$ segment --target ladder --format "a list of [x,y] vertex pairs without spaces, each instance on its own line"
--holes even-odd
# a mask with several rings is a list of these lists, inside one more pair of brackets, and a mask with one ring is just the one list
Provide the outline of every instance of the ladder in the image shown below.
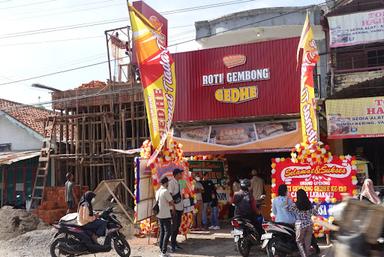
[[56,119],[55,116],[51,122],[49,118],[45,123],[44,130],[44,138],[42,147],[40,153],[38,165],[33,189],[32,193],[32,197],[31,208],[36,209],[41,202],[44,196],[44,192],[46,184],[49,168],[50,154],[52,149],[51,142],[55,132],[55,125]]

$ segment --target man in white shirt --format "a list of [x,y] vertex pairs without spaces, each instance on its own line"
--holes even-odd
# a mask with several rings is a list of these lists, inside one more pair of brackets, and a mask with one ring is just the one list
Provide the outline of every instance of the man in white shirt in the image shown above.
[[169,181],[169,185],[168,189],[173,199],[173,201],[175,205],[175,211],[172,217],[172,225],[171,244],[171,248],[172,252],[175,252],[177,248],[178,249],[182,249],[177,243],[176,239],[178,234],[184,209],[179,180],[182,179],[182,175],[183,171],[179,169],[174,169],[173,174],[174,178]]
[[171,210],[174,211],[175,205],[174,205],[172,197],[167,189],[168,187],[168,179],[165,175],[160,181],[161,185],[159,189],[157,190],[155,198],[158,203],[159,207],[159,213],[156,215],[159,221],[160,231],[159,245],[161,253],[159,257],[170,257],[167,253],[167,248],[169,239],[171,235],[171,221],[172,219]]
[[264,189],[264,180],[260,177],[260,173],[258,171],[254,170],[252,170],[251,189],[251,191],[253,195],[253,199],[256,200],[260,200],[262,195],[264,195],[265,190]]

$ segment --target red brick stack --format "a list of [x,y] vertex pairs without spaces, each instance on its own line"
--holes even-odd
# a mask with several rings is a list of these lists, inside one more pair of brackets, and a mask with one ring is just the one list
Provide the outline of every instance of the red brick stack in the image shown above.
[[[65,199],[65,187],[46,187],[44,191],[44,196],[42,201],[40,205],[33,213],[46,223],[51,224],[58,222],[60,218],[66,214],[67,206]],[[73,190],[76,200],[79,200],[83,193],[85,193],[88,189],[88,187],[82,187],[82,190],[80,190],[80,186],[73,186]],[[77,207],[72,211],[76,211]],[[77,205],[77,201],[75,204]]]

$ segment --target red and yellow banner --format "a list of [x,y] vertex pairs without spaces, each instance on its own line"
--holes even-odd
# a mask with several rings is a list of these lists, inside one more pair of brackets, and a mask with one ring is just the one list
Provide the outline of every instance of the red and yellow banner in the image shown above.
[[282,184],[286,184],[288,188],[289,193],[292,198],[296,198],[296,193],[298,189],[302,189],[306,191],[310,200],[317,203],[328,202],[334,203],[341,200],[344,193],[354,197],[357,193],[356,188],[357,181],[356,172],[357,171],[356,160],[350,156],[331,156],[332,160],[326,163],[295,163],[289,158],[276,158],[272,160],[272,198],[276,197],[278,193],[278,186]]
[[314,89],[313,70],[319,58],[316,43],[313,37],[313,33],[308,15],[307,15],[301,36],[299,44],[297,51],[297,59],[298,59],[300,50],[303,49],[302,61],[301,66],[301,91],[300,100],[301,120],[302,128],[303,142],[307,142],[311,143],[318,140],[318,133],[316,111],[315,94]]
[[140,72],[141,81],[144,89],[144,95],[152,145],[156,148],[155,154],[159,152],[163,146],[166,138],[171,126],[174,111],[176,90],[175,65],[167,48],[165,37],[161,32],[161,27],[158,23],[154,24],[146,18],[137,10],[132,5],[128,4],[132,29],[133,33],[134,48]]

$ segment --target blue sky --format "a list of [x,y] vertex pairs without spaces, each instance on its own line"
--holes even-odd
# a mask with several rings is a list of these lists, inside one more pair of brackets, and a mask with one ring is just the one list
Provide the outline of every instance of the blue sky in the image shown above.
[[[104,35],[104,31],[113,28],[129,25],[128,11],[125,0],[0,0],[0,15],[2,23],[0,27],[0,84],[7,82],[100,62],[107,60],[107,53]],[[34,103],[51,100],[50,95],[46,90],[32,88],[31,84],[38,83],[64,90],[73,88],[92,80],[100,80],[105,81],[108,77],[108,67],[106,63],[94,67],[8,85],[0,85],[0,98],[26,103]],[[167,15],[169,30],[169,45],[184,41],[194,39],[194,21],[213,19],[235,12],[258,8],[282,6],[300,6],[321,3],[325,1],[313,0],[255,0],[244,3],[183,13]],[[225,2],[230,0],[221,1],[215,0],[197,0],[193,1],[181,0],[147,0],[145,2],[160,12],[203,5]],[[24,36],[15,37],[15,33],[96,22],[112,22],[103,25]],[[189,43],[170,49],[174,51],[189,51],[194,45]]]

